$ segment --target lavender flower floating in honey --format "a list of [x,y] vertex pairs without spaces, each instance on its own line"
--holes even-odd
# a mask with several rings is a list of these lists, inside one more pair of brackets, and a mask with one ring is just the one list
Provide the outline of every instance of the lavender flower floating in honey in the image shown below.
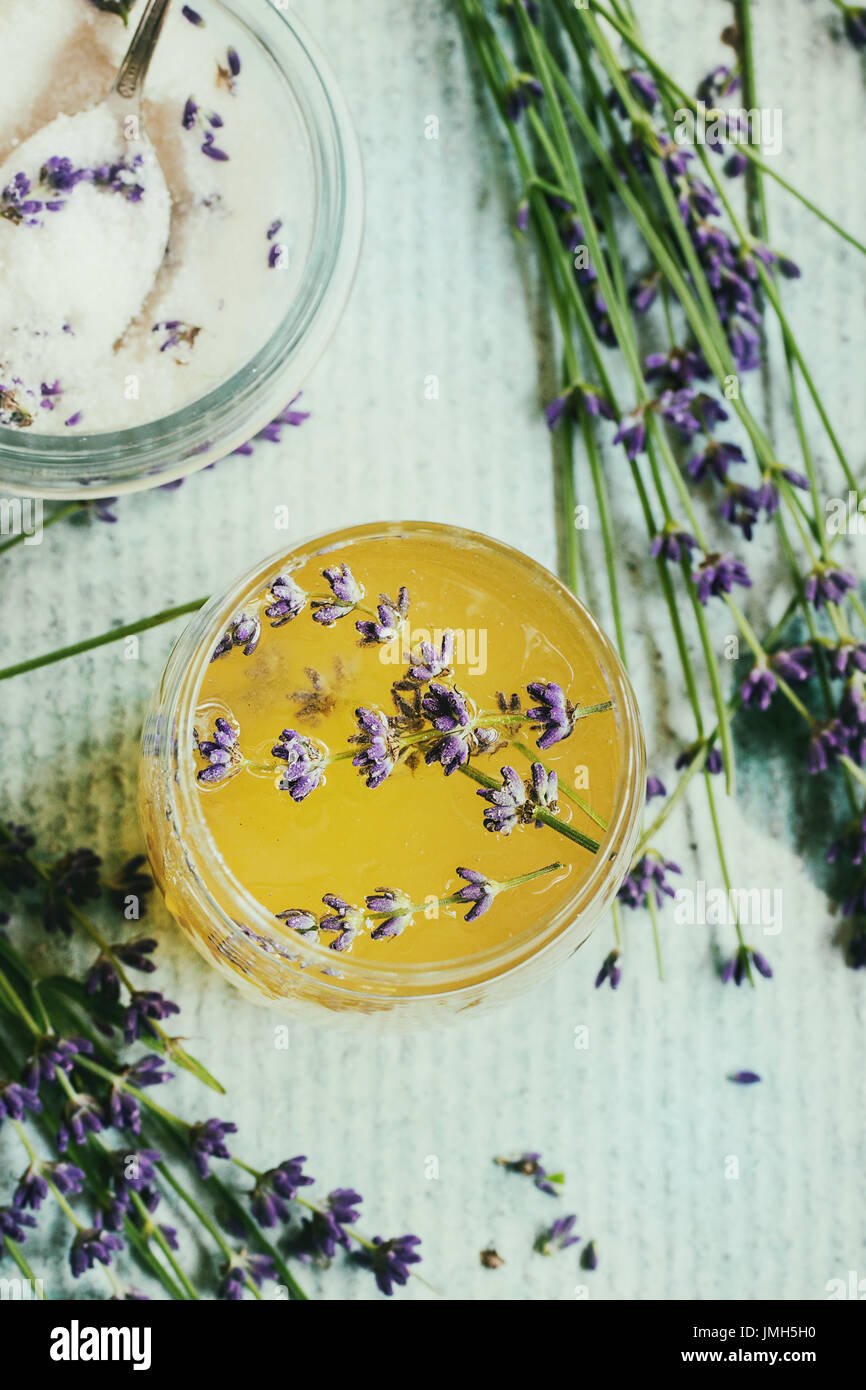
[[313,620],[324,626],[330,626],[353,611],[360,604],[364,597],[364,589],[355,579],[348,565],[343,563],[324,569],[323,574],[331,589],[333,597],[329,599],[312,599]]
[[480,789],[476,794],[491,803],[484,810],[484,824],[486,829],[507,835],[519,824],[534,824],[540,829],[543,823],[538,817],[539,810],[556,814],[559,808],[557,799],[558,779],[555,771],[548,772],[541,763],[536,762],[531,765],[531,777],[525,783],[513,767],[506,766],[501,769],[502,785],[500,789]]
[[230,651],[235,647],[240,647],[245,656],[250,656],[255,651],[261,636],[261,623],[257,616],[242,616],[230,625],[226,632],[214,650],[211,660],[215,660]]
[[212,738],[197,741],[197,752],[207,761],[207,766],[199,770],[197,777],[200,783],[212,785],[226,778],[232,770],[237,769],[241,762],[241,756],[237,731],[231,723],[223,717],[218,717],[215,721]]
[[308,909],[290,908],[275,914],[276,918],[306,939],[322,933],[333,936],[327,945],[336,952],[349,951],[360,933],[367,933],[372,941],[388,941],[400,936],[418,915],[428,912],[433,901],[438,906],[468,907],[464,920],[469,924],[489,910],[499,892],[512,889],[563,868],[559,861],[509,879],[497,881],[474,869],[459,866],[454,872],[465,881],[462,887],[436,899],[413,903],[409,895],[399,889],[381,887],[365,897],[363,907],[356,906],[337,894],[327,892],[322,899],[326,911],[318,916]]
[[374,789],[381,785],[393,770],[396,765],[401,749],[399,737],[384,714],[369,707],[360,707],[355,711],[359,730],[354,740],[361,745],[360,751],[352,758],[353,765],[359,769],[368,787]]
[[297,617],[303,610],[307,602],[307,596],[290,576],[276,578],[269,588],[273,601],[263,610],[270,621],[272,627],[279,627]]
[[286,766],[282,769],[278,785],[279,791],[287,790],[294,801],[301,802],[322,784],[327,757],[322,748],[308,738],[291,729],[285,729],[271,751]]
[[404,586],[399,589],[397,601],[390,599],[387,595],[381,594],[375,619],[357,621],[355,625],[365,643],[372,644],[388,643],[398,637],[408,616],[410,603],[408,589]]

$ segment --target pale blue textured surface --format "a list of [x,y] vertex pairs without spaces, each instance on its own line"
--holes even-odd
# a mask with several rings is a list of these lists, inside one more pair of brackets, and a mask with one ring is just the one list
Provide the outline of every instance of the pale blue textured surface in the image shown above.
[[[663,922],[666,983],[657,982],[648,920],[641,914],[626,922],[625,978],[617,996],[591,987],[612,936],[607,925],[552,983],[507,1010],[441,1033],[376,1039],[290,1025],[290,1051],[274,1050],[275,1016],[252,1007],[207,969],[159,911],[163,989],[183,1004],[182,1031],[229,1089],[224,1107],[183,1076],[169,1094],[187,1116],[221,1113],[239,1123],[238,1153],[263,1166],[304,1151],[322,1187],[353,1184],[365,1195],[363,1230],[386,1235],[412,1229],[424,1238],[425,1276],[448,1298],[570,1299],[585,1284],[592,1298],[824,1297],[826,1280],[865,1270],[863,984],[831,946],[833,923],[817,877],[824,796],[785,755],[765,758],[753,732],[740,800],[721,812],[736,885],[783,888],[784,930],[760,943],[777,972],[753,992],[721,988],[711,969],[711,937],[729,952],[732,932]],[[533,336],[527,302],[538,298],[534,267],[508,231],[513,208],[454,15],[446,5],[418,0],[307,0],[298,7],[328,52],[352,104],[364,149],[369,200],[365,248],[355,292],[337,338],[304,389],[310,422],[248,460],[229,460],[172,492],[123,500],[117,526],[63,524],[3,563],[4,654],[32,654],[217,588],[285,539],[272,528],[275,505],[289,503],[294,538],[376,517],[424,517],[481,528],[556,565],[550,444],[538,406],[552,385],[543,327]],[[172,640],[164,629],[143,637],[137,662],[113,647],[3,686],[7,807],[39,827],[46,845],[96,844],[112,862],[140,847],[134,811],[137,736],[143,706]],[[839,38],[834,8],[821,0],[764,0],[755,7],[762,101],[785,109],[781,170],[854,231],[865,231],[861,141],[866,115],[863,62]],[[863,284],[856,255],[771,187],[773,238],[805,268],[785,299],[856,467],[862,466]],[[627,649],[647,726],[651,766],[667,777],[678,742],[693,735],[662,611],[647,588],[646,544],[629,497],[616,495],[617,541],[628,560]],[[728,4],[640,0],[648,35],[686,87],[726,57],[717,35],[731,15]],[[661,841],[690,882],[720,883],[705,804],[698,790]],[[575,1210],[581,1235],[598,1239],[599,1271],[581,1276],[574,1251],[547,1261],[530,1250],[541,1223]],[[568,1179],[559,1206],[490,1160],[534,1148]],[[341,1268],[305,1281],[329,1298],[371,1296],[370,1276]],[[785,603],[771,569],[751,611],[761,629]],[[598,531],[588,533],[589,599],[604,594]],[[477,1253],[491,1241],[507,1261],[497,1273],[481,1269]],[[759,1071],[764,1083],[747,1091],[724,1079],[740,1067]],[[65,1288],[59,1255],[45,1273],[52,1293]],[[791,427],[776,401],[780,449],[791,446]],[[4,1170],[20,1161],[7,1135],[0,1144]],[[439,401],[424,400],[424,377],[439,377]],[[428,115],[440,120],[438,141],[423,138]],[[574,1046],[579,1026],[589,1027],[589,1049]],[[739,1161],[739,1178],[724,1176],[730,1155]],[[809,418],[822,466],[829,456]],[[625,474],[610,454],[611,486]]]

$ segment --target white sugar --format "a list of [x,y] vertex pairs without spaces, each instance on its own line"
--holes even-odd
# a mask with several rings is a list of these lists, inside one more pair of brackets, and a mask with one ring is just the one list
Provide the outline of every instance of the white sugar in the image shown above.
[[[287,83],[243,27],[207,0],[198,5],[206,26],[194,27],[172,6],[149,76],[143,114],[147,138],[127,140],[109,111],[98,106],[110,86],[131,33],[113,16],[82,0],[3,0],[4,81],[0,88],[0,334],[0,425],[24,424],[33,433],[93,432],[138,426],[165,416],[223,384],[264,346],[290,308],[309,251],[315,191],[302,118]],[[62,158],[89,174],[65,189],[42,176],[47,162]],[[19,216],[14,206],[15,177],[23,174],[31,184],[22,204],[63,204]],[[227,72],[229,47],[241,56],[240,74]],[[99,170],[136,165],[107,182]],[[183,123],[189,99],[195,108],[193,120]],[[270,241],[267,230],[278,220],[283,225]],[[10,391],[21,417],[8,408]],[[141,187],[130,197],[127,183]]]

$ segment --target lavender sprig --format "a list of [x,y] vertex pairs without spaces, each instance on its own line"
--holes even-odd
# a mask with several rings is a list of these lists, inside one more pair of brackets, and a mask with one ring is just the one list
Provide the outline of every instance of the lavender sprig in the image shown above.
[[[274,915],[289,929],[296,932],[303,938],[319,937],[321,933],[331,936],[328,946],[337,953],[349,951],[360,933],[365,933],[376,942],[391,940],[401,935],[412,923],[415,916],[429,910],[430,900],[415,904],[401,889],[381,887],[365,897],[363,906],[356,906],[334,893],[324,894],[322,901],[327,911],[318,914],[306,908],[288,908]],[[489,910],[498,894],[564,868],[559,861],[509,879],[497,881],[474,869],[459,866],[454,873],[466,882],[458,890],[435,899],[438,906],[468,907],[464,919],[469,924]]]

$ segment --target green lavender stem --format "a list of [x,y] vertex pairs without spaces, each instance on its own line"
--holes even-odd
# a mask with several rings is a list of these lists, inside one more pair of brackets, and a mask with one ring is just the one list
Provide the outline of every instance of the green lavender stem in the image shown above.
[[[679,85],[648,51],[636,36],[632,27],[625,23],[596,0],[591,0],[593,11],[605,19],[620,35],[643,61],[658,80],[666,85],[677,101],[695,114],[698,110],[697,101]],[[763,173],[769,175],[838,235],[866,256],[866,246],[837,223],[817,205],[763,160],[750,145],[738,146],[754,166]]]
[[104,633],[0,669],[0,681],[18,676],[114,642],[146,631],[197,611],[208,601],[205,597],[167,609],[143,619],[114,628]]
[[[53,513],[42,522],[42,531],[70,515],[83,510],[87,504],[83,502],[75,501],[69,503]],[[23,532],[0,544],[0,556],[28,539],[28,535]]]

